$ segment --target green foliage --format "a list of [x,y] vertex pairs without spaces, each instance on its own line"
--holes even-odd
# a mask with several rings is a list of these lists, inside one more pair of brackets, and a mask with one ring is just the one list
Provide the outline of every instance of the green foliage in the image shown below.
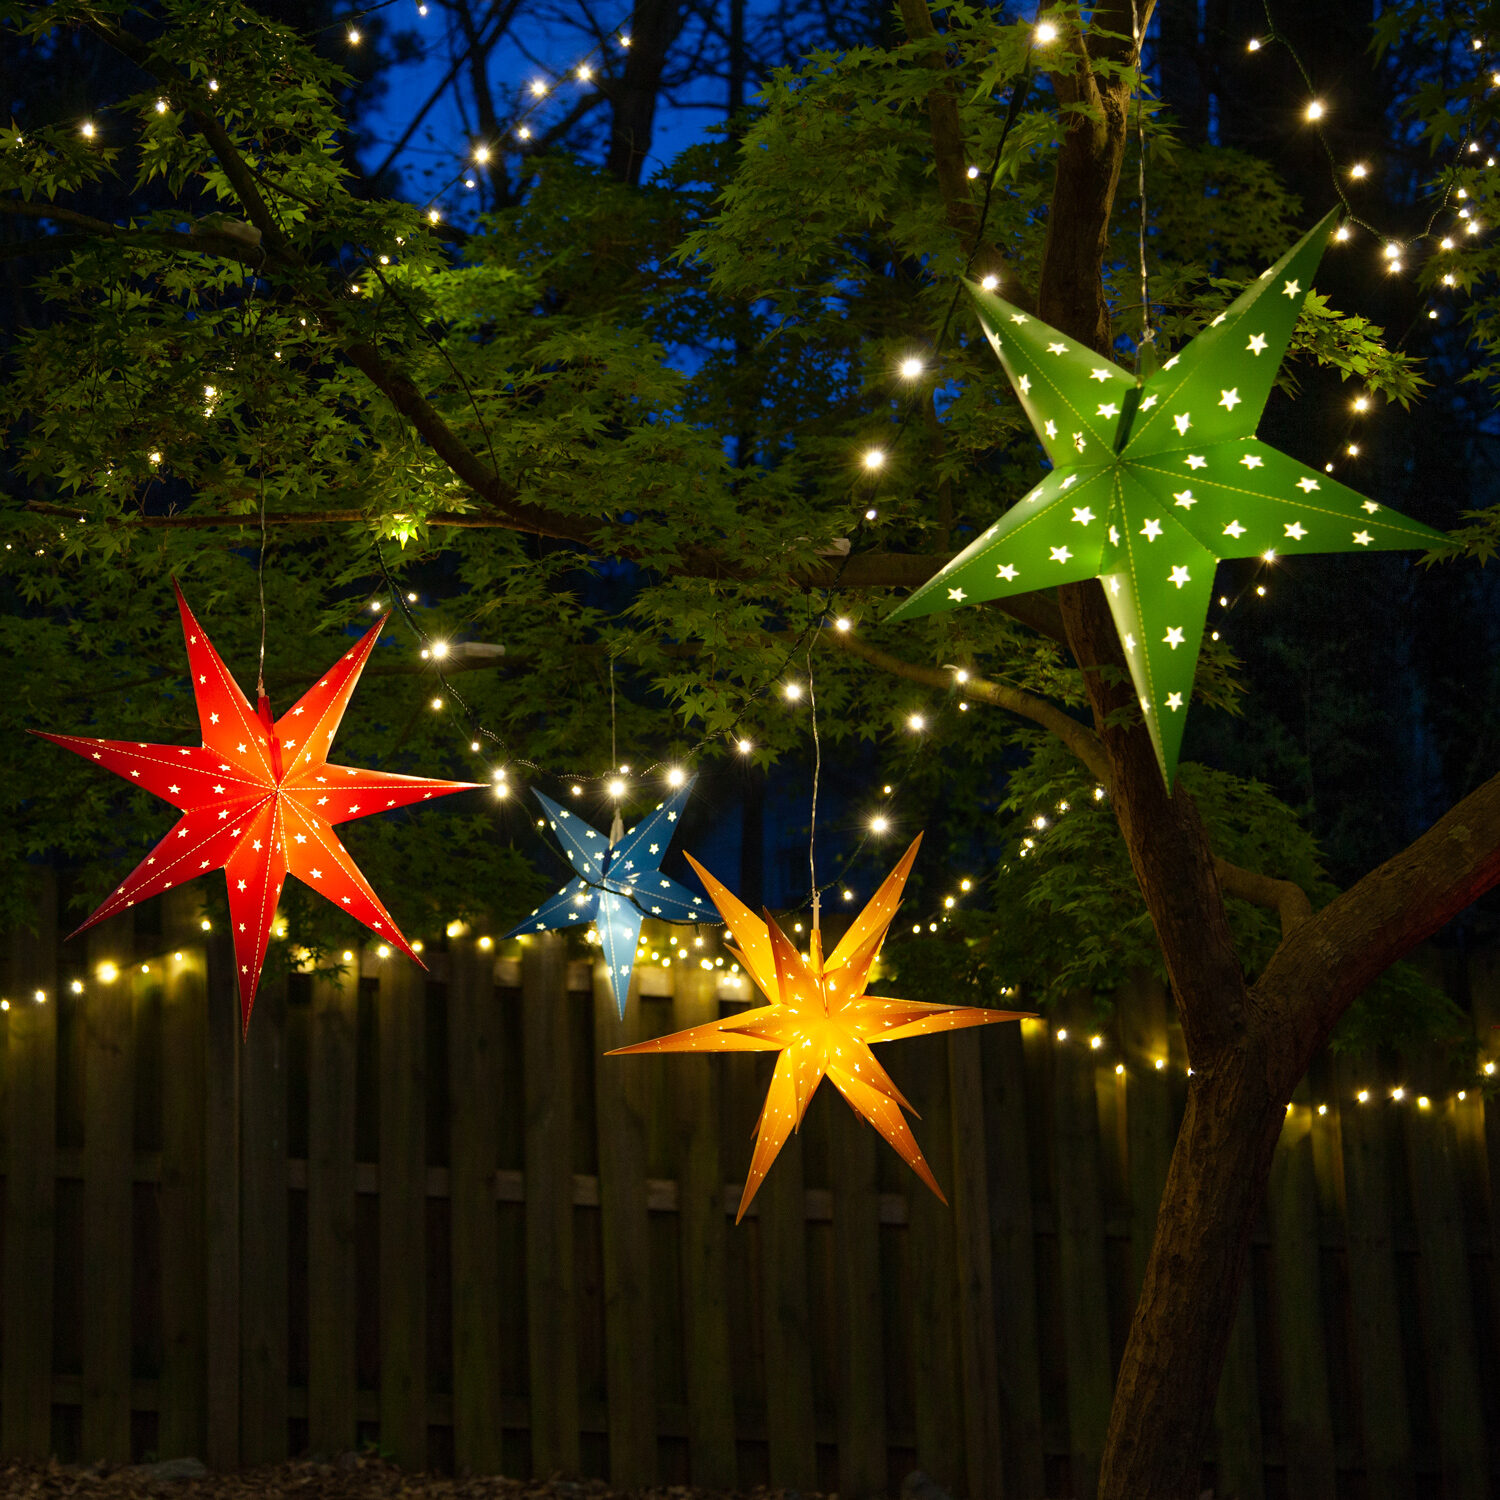
[[[1036,276],[1058,146],[1060,114],[1042,77],[1002,143],[1004,101],[1027,67],[1028,27],[976,6],[949,6],[937,42],[817,54],[773,77],[745,134],[695,147],[651,186],[628,189],[571,158],[542,159],[523,203],[461,232],[404,203],[357,198],[341,160],[340,73],[293,33],[235,1],[5,3],[0,24],[30,38],[75,25],[120,38],[156,83],[100,104],[94,141],[62,126],[0,130],[0,193],[62,213],[85,192],[91,221],[36,240],[47,316],[12,348],[0,406],[10,457],[0,528],[0,725],[187,742],[196,736],[168,579],[174,574],[242,683],[253,683],[261,629],[255,565],[266,512],[266,685],[280,707],[398,590],[430,639],[504,644],[504,655],[455,663],[452,684],[503,744],[470,751],[472,728],[438,684],[420,638],[398,617],[375,654],[334,749],[347,761],[484,781],[495,760],[598,774],[607,762],[613,681],[620,757],[638,765],[748,737],[761,764],[806,751],[807,723],[779,700],[778,683],[812,664],[828,751],[902,767],[907,809],[929,814],[937,866],[985,844],[1011,851],[990,884],[996,914],[963,917],[962,938],[898,945],[903,981],[945,985],[972,971],[1037,994],[1110,986],[1154,951],[1109,813],[1057,746],[1003,712],[888,676],[817,628],[824,615],[849,614],[861,642],[912,663],[961,666],[1081,714],[1082,686],[1063,648],[992,609],[886,627],[887,590],[845,585],[844,552],[951,552],[1023,494],[1039,474],[1037,446],[953,281],[965,258],[936,192],[925,98],[940,77],[954,82],[967,149],[994,174],[984,233],[1022,285]],[[1163,342],[1183,342],[1290,241],[1299,207],[1261,161],[1174,140],[1169,119],[1145,110],[1151,169],[1175,185],[1151,197],[1149,249]],[[414,935],[457,915],[499,925],[552,884],[528,866],[530,820],[516,802],[474,800],[350,828],[351,849]],[[80,866],[83,897],[95,897],[162,827],[163,810],[44,743],[15,752],[0,811],[15,848]],[[1226,857],[1317,885],[1316,854],[1291,813],[1254,784],[1199,769],[1190,781]],[[1315,302],[1304,319],[1298,352],[1404,402],[1419,394],[1420,376],[1369,324]],[[1137,326],[1136,205],[1123,196],[1106,265],[1118,295],[1122,358]],[[325,904],[290,896],[287,941],[329,956],[351,935]],[[1200,662],[1199,701],[1233,710],[1240,684],[1225,648]],[[1252,970],[1275,938],[1266,914],[1243,908],[1233,918]],[[12,860],[0,875],[0,922],[20,908],[28,870]],[[921,382],[898,381],[896,362],[947,330]],[[1075,809],[1039,838],[1023,825],[1064,799]],[[933,727],[914,752],[903,720],[919,704]],[[891,453],[877,480],[857,460],[871,444]],[[557,535],[536,535],[524,518],[540,512]],[[140,211],[143,187],[169,206]]]

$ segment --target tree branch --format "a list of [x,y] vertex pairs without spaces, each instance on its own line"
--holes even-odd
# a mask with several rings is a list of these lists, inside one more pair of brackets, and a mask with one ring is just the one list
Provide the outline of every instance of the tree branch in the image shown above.
[[1277,951],[1256,984],[1256,993],[1269,1001],[1273,1025],[1293,1025],[1316,1043],[1327,1035],[1350,1004],[1371,981],[1500,882],[1500,775],[1496,775],[1454,806],[1412,844],[1374,869],[1296,930]]
[[[1110,779],[1109,767],[1098,737],[1087,727],[1045,699],[1001,683],[972,677],[962,686],[966,696],[1006,710],[1034,722],[1050,732],[1078,758],[1096,779],[1108,787]],[[886,672],[931,687],[948,690],[955,686],[950,672],[909,663],[842,631],[830,631],[822,635],[849,653]]]
[[1305,891],[1294,882],[1248,870],[1233,864],[1216,854],[1212,860],[1222,893],[1277,911],[1284,941],[1313,914],[1311,902]]

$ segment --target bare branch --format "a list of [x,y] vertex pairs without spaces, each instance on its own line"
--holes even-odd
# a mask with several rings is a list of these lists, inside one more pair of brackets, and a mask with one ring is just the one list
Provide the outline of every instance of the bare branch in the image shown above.
[[1277,911],[1284,940],[1312,915],[1311,901],[1304,890],[1292,881],[1244,869],[1215,854],[1214,868],[1222,893]]

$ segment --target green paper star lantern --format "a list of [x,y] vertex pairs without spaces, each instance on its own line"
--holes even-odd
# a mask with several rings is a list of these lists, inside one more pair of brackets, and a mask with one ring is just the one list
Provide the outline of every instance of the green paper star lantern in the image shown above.
[[1300,553],[1409,549],[1429,546],[1442,535],[1385,507],[1255,439],[1255,430],[1337,215],[1330,214],[1183,349],[1141,382],[1117,365],[990,293],[971,286],[983,327],[1051,461],[1052,470],[1035,488],[892,613],[899,620],[1097,577],[1103,583],[1150,735],[1169,787],[1173,780],[1218,560]]

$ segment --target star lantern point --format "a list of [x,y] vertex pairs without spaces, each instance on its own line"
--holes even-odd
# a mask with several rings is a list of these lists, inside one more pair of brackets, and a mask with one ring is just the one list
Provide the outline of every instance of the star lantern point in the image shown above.
[[[588,919],[596,930],[618,1014],[624,1017],[640,931],[645,915],[663,916],[672,921],[697,923],[702,920],[701,898],[658,872],[673,827],[696,779],[692,777],[638,824],[610,840],[540,792],[534,792],[577,875],[505,935],[509,937],[562,928]],[[645,875],[655,876],[657,885],[647,909],[636,887]]]
[[733,950],[768,1003],[676,1033],[617,1049],[609,1055],[759,1051],[779,1054],[763,1107],[736,1221],[742,1219],[783,1144],[799,1126],[818,1084],[827,1076],[856,1112],[871,1123],[936,1195],[947,1202],[902,1112],[916,1113],[871,1051],[871,1046],[896,1039],[1020,1018],[1027,1013],[883,998],[868,993],[867,986],[921,841],[920,834],[829,955],[823,956],[820,934],[815,928],[805,954],[798,950],[767,910],[760,919],[689,854],[688,858],[739,945]]
[[[1337,215],[1330,214],[1193,340],[1142,381],[1035,318],[1022,327],[1008,323],[1009,303],[971,286],[982,326],[1013,385],[1026,375],[1031,385],[1023,403],[1052,467],[1048,474],[995,524],[892,612],[891,619],[905,619],[1027,592],[1038,586],[1103,579],[1118,633],[1142,644],[1127,661],[1164,779],[1172,786],[1217,564],[1221,560],[1296,553],[1422,549],[1442,534],[1373,502],[1257,439],[1255,432]],[[1071,524],[1083,505],[1106,522],[1098,533]],[[1057,433],[1077,433],[1082,443],[1061,440]]]
[[421,963],[335,833],[334,825],[359,815],[358,796],[383,792],[389,808],[472,788],[476,785],[344,767],[351,796],[324,811],[314,794],[327,760],[305,740],[294,751],[281,735],[294,717],[312,712],[333,737],[383,625],[383,617],[318,685],[308,690],[291,713],[276,721],[266,696],[253,708],[193,615],[174,580],[202,735],[201,747],[164,746],[32,731],[142,786],[180,809],[180,818],[109,898],[78,928],[80,932],[143,899],[163,893],[182,880],[223,868],[228,892],[243,1024],[247,1030],[281,891],[289,874],[316,888]]

